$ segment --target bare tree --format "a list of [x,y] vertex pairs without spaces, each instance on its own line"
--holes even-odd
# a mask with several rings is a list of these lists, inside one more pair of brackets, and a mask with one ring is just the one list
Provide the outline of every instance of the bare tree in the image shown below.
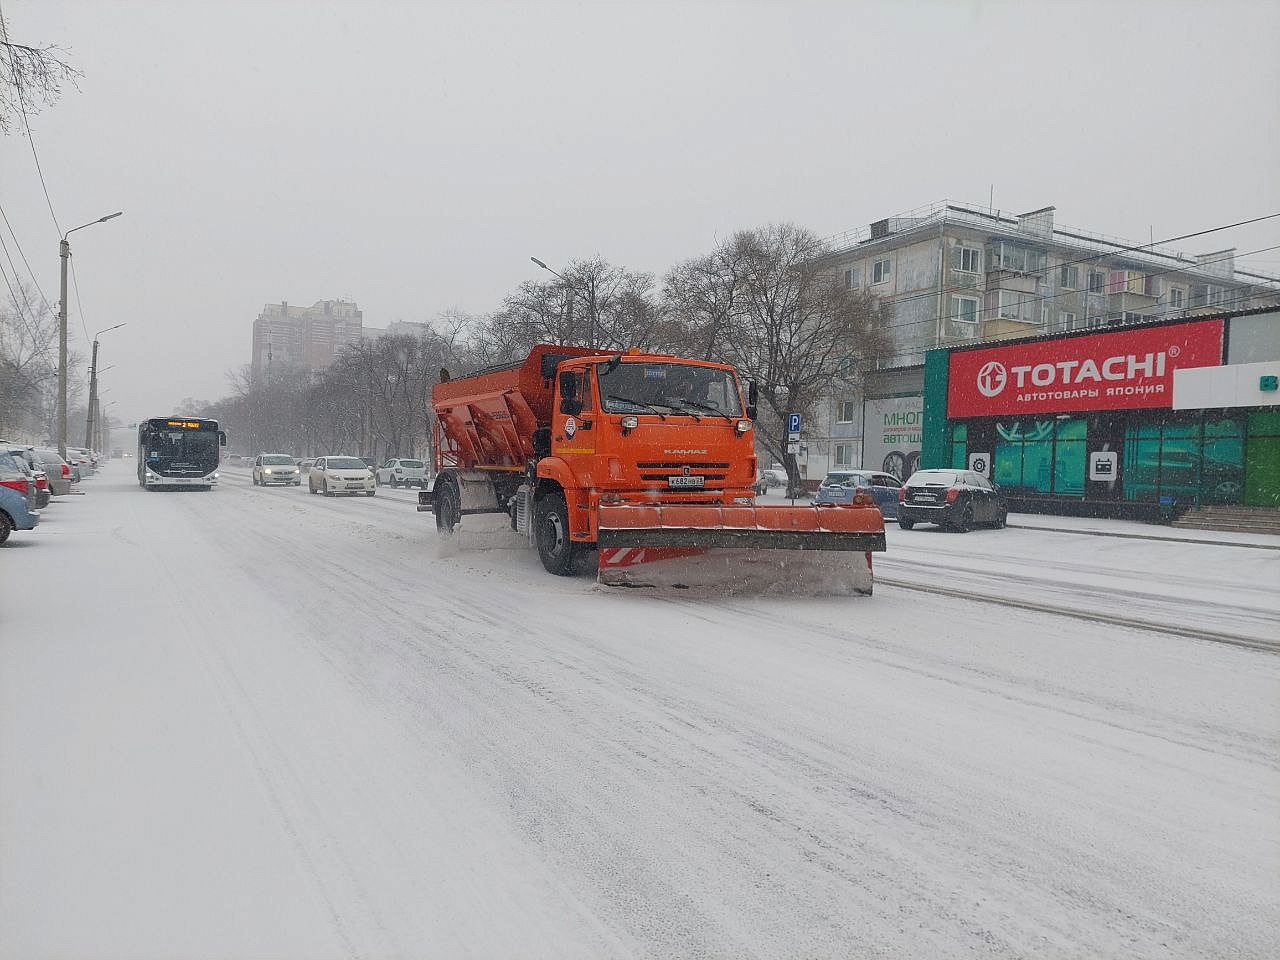
[[17,118],[39,112],[39,105],[52,105],[60,98],[64,82],[75,86],[82,74],[65,59],[66,52],[57,46],[31,46],[11,41],[5,19],[0,15],[0,132],[8,132]]
[[743,375],[756,383],[761,403],[756,432],[767,450],[786,466],[791,493],[800,489],[799,463],[786,449],[785,418],[788,413],[812,414],[817,401],[836,383],[858,378],[866,363],[885,351],[885,315],[874,296],[847,289],[819,262],[823,244],[815,234],[789,223],[739,232],[711,254],[679,266],[669,274],[664,288],[672,313],[684,322],[690,342],[697,343],[707,357],[721,356],[735,364]]
[[[47,431],[56,397],[58,321],[54,310],[31,285],[15,277],[7,301],[0,309],[0,434],[37,431],[50,435]],[[71,355],[68,364],[78,363],[78,356]],[[72,396],[76,396],[78,384],[72,383]]]
[[503,306],[482,323],[474,345],[479,356],[488,363],[519,359],[537,342],[595,346],[602,349],[648,348],[666,344],[668,327],[664,304],[655,295],[652,274],[628,270],[598,258],[570,262],[556,279],[546,281],[528,280],[504,299]]

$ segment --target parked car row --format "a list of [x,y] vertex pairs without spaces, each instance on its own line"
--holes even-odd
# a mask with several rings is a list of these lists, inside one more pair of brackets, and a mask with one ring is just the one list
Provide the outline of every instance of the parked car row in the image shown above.
[[14,530],[33,530],[40,520],[41,511],[47,508],[55,497],[70,494],[73,485],[96,472],[99,456],[89,449],[68,447],[65,460],[56,449],[0,440],[0,544],[4,543]]
[[980,473],[964,470],[929,469],[916,471],[903,483],[890,473],[866,470],[838,470],[827,473],[814,498],[815,503],[851,503],[855,496],[869,496],[877,503],[886,519],[896,519],[901,530],[911,530],[918,523],[932,523],[964,533],[980,523],[1000,528],[1006,525],[1008,510],[1007,502],[1001,489]]

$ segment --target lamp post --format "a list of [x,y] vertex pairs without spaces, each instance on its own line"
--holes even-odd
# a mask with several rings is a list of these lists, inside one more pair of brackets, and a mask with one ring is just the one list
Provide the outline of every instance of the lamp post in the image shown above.
[[66,458],[67,422],[68,360],[67,311],[67,276],[70,253],[68,238],[71,233],[122,215],[123,211],[118,211],[72,229],[64,233],[60,241],[61,270],[59,320],[59,387],[57,411],[58,431],[58,448],[60,456]]
[[92,449],[98,449],[93,446],[94,440],[94,426],[97,415],[97,407],[98,391],[97,387],[99,342],[98,338],[101,334],[123,327],[128,322],[123,322],[110,327],[106,328],[95,333],[92,344],[92,354],[90,372],[90,393],[86,421],[86,446]]
[[[594,349],[596,337],[596,299],[595,278],[591,277],[588,281],[585,292],[587,301],[588,327],[588,348]],[[530,260],[538,266],[561,279],[570,289],[581,289],[581,285],[572,281],[537,258],[531,256]]]
[[95,430],[97,434],[97,445],[94,449],[103,452],[110,444],[110,421],[106,411],[115,406],[117,401],[109,401],[104,405],[100,405],[95,421]]

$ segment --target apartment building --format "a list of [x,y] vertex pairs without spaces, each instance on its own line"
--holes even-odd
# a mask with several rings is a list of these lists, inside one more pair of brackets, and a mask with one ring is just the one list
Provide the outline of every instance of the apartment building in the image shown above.
[[897,472],[919,460],[920,434],[909,428],[921,418],[924,356],[928,350],[992,340],[1016,339],[1280,304],[1280,278],[1240,267],[1233,248],[1191,255],[1159,245],[1135,243],[1055,223],[1054,206],[1017,215],[976,205],[946,201],[887,218],[830,239],[825,263],[848,287],[868,290],[890,305],[893,349],[862,382],[837,386],[817,412],[804,448],[806,472],[811,480],[844,463]]
[[284,302],[266,304],[254,322],[251,364],[253,376],[258,379],[273,370],[286,369],[316,372],[326,369],[345,346],[362,341],[362,313],[354,302],[341,300],[321,300],[308,307],[300,307]]

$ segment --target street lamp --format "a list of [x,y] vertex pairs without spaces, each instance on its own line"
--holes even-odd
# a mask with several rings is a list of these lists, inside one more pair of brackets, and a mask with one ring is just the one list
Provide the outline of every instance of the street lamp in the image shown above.
[[121,215],[124,211],[118,211],[67,231],[60,240],[61,272],[59,322],[59,387],[57,413],[58,427],[58,448],[60,456],[65,460],[67,435],[68,347],[67,324],[67,275],[70,250],[68,238],[70,234],[95,224],[105,222]]
[[[595,291],[595,277],[590,277],[586,288],[588,321],[588,348],[595,349],[596,314]],[[543,261],[531,255],[530,260],[538,266],[558,277],[571,289],[581,289],[581,286],[550,267]]]
[[92,343],[92,355],[90,371],[90,393],[86,419],[86,446],[94,450],[94,424],[98,414],[97,407],[98,394],[97,383],[99,370],[97,365],[99,345],[98,337],[104,333],[118,329],[128,323],[122,322],[113,326],[106,328],[95,333]]

